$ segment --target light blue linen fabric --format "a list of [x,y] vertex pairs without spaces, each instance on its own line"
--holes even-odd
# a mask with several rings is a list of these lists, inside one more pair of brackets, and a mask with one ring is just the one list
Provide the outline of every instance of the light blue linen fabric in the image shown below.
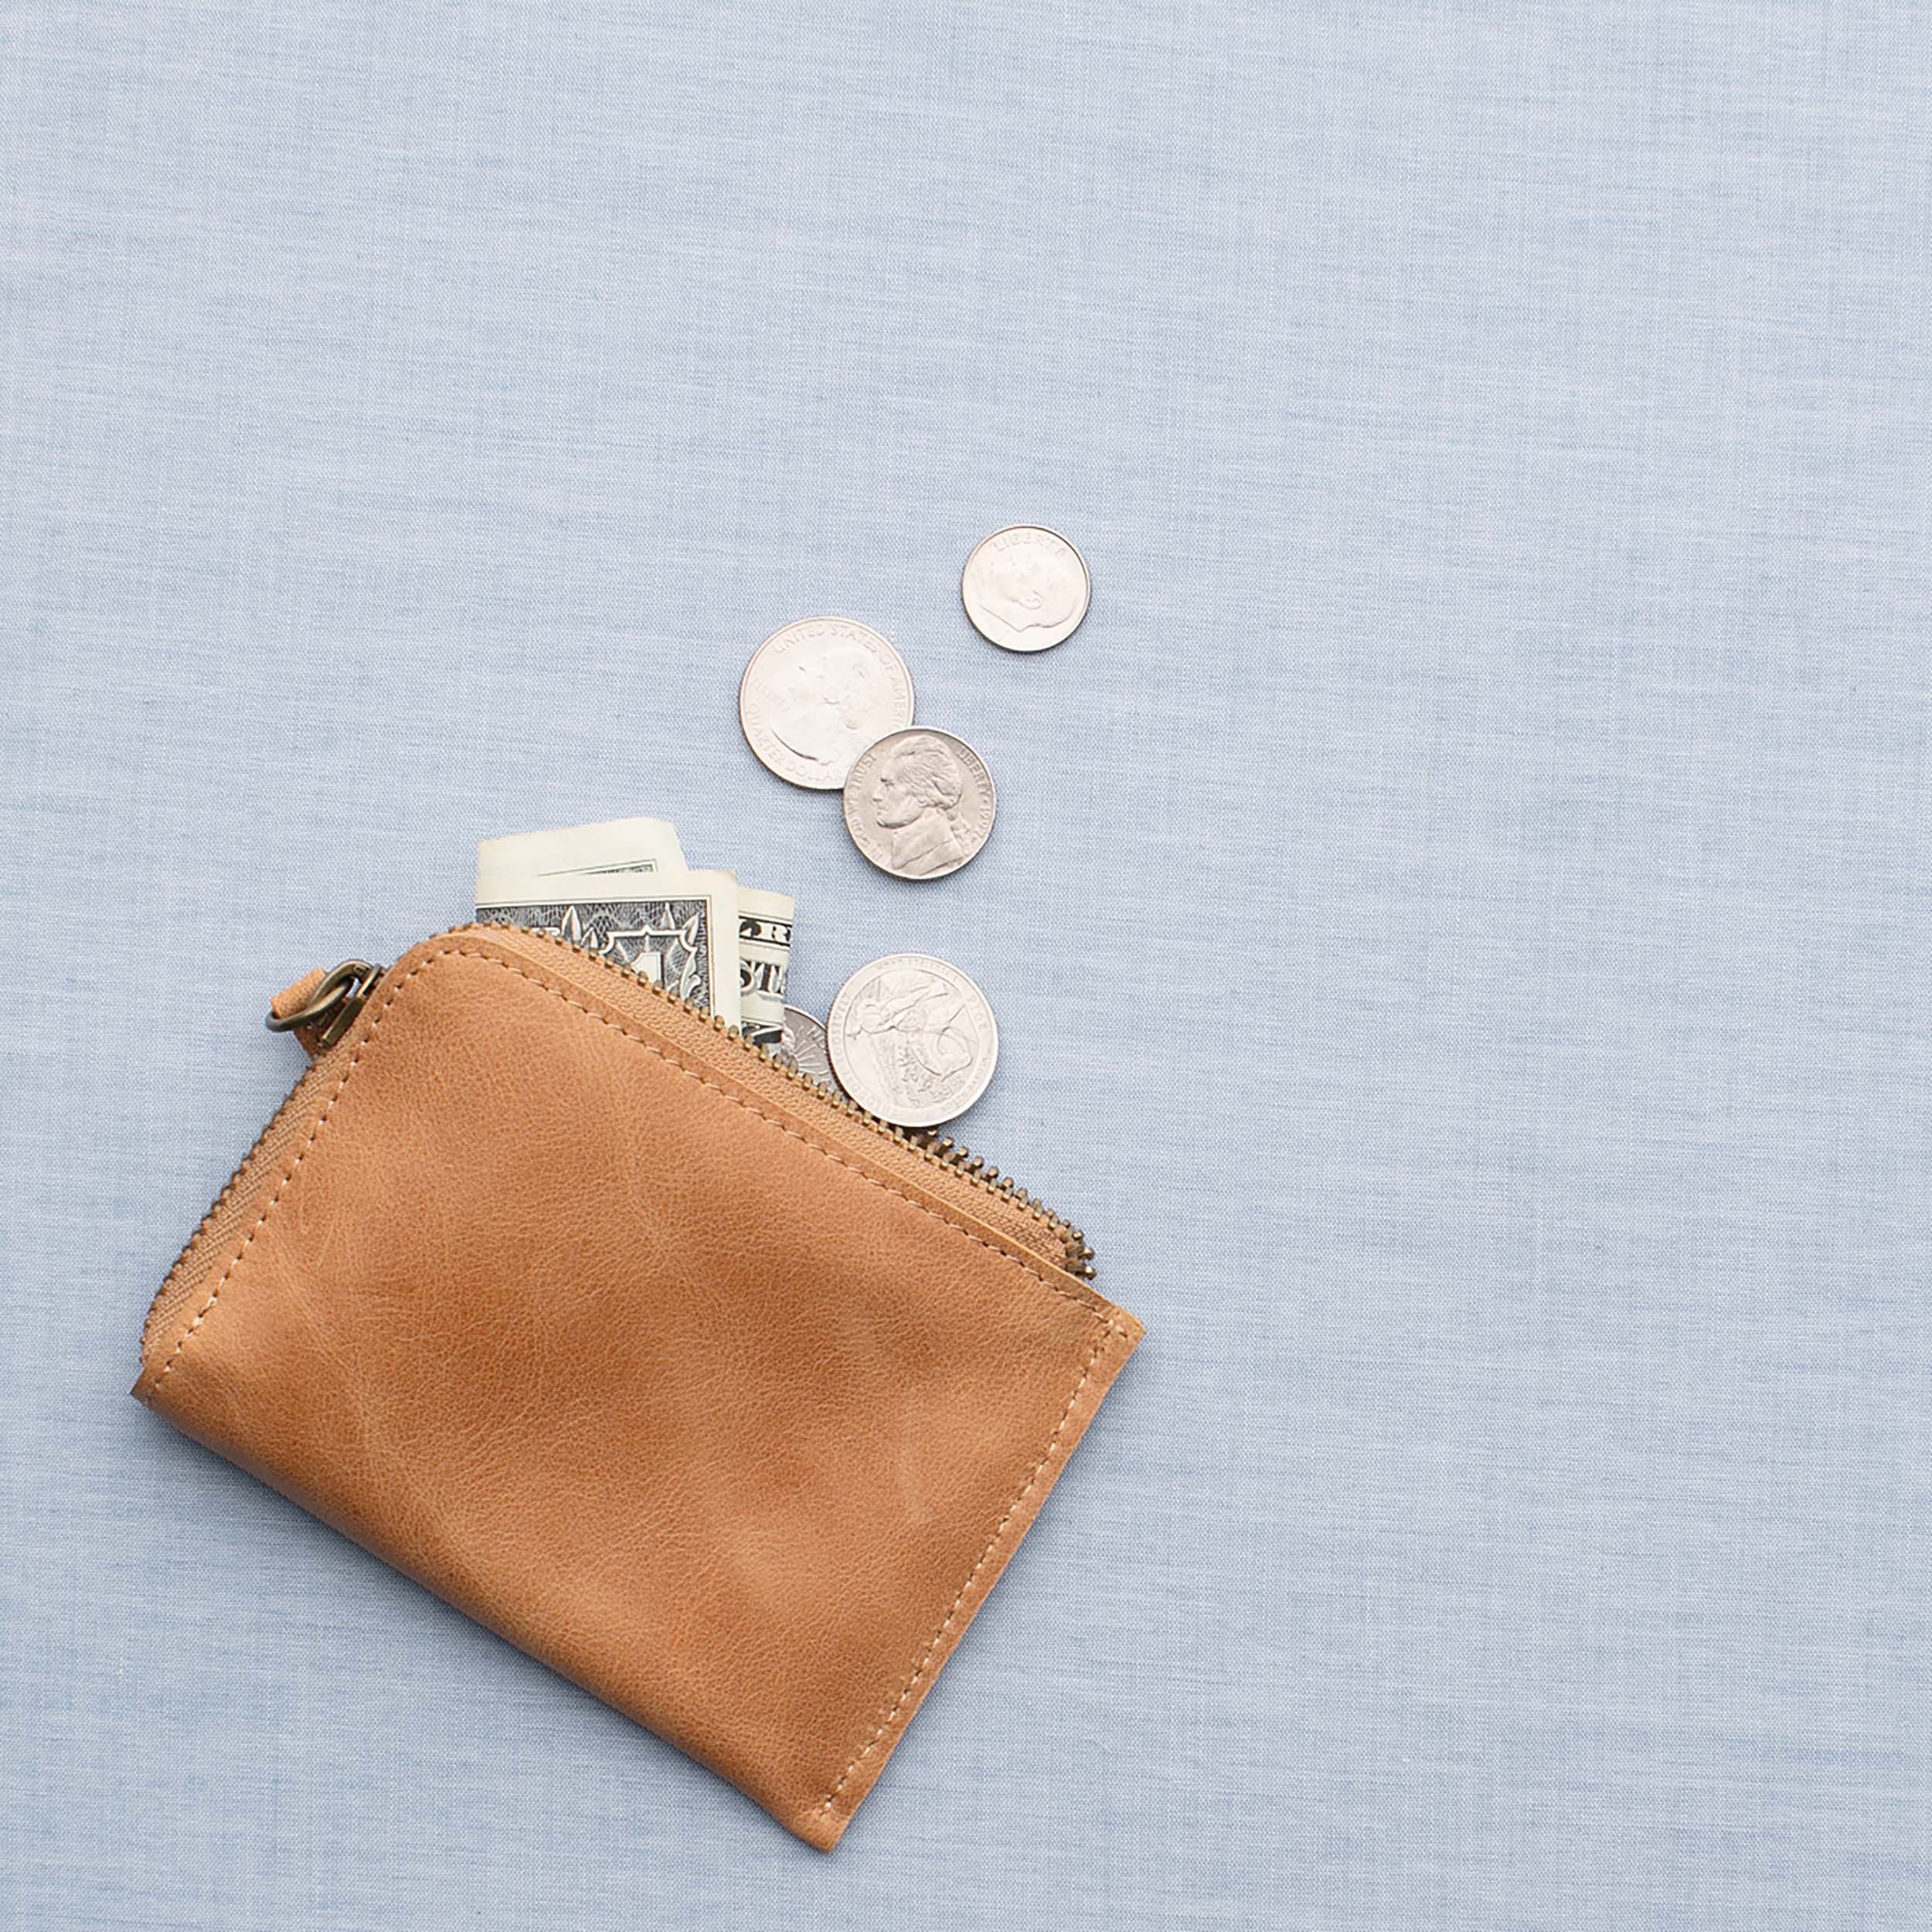
[[[5,1196],[0,1924],[24,1928],[1287,1927],[1306,1931],[1922,1927],[1932,1921],[1932,12],[1910,0],[1091,6],[213,5],[20,0],[0,10],[0,597]],[[998,1005],[1003,1065],[966,1136],[1089,1227],[1107,1284],[1151,1335],[838,1855],[810,1853],[720,1783],[427,1597],[127,1400],[147,1298],[294,1066],[259,1026],[264,995],[315,963],[393,952],[461,915],[479,835],[635,811],[674,817],[692,856],[799,894],[798,994],[816,1009],[862,959],[911,947],[957,958]],[[994,842],[954,879],[908,888],[866,867],[825,799],[769,779],[738,738],[735,682],[765,631],[818,610],[866,617],[902,643],[926,718],[981,747],[1001,787]],[[955,597],[970,545],[1019,518],[1064,528],[1092,565],[1093,615],[1063,649],[1020,660],[978,640]]]

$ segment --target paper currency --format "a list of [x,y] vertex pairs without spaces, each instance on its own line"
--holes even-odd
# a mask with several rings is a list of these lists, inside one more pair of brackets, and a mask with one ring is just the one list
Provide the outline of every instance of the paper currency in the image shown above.
[[730,876],[716,871],[661,874],[628,889],[610,883],[542,896],[515,893],[478,903],[477,917],[544,931],[602,954],[733,1026],[740,1023],[737,893]]
[[742,1029],[757,1045],[776,1047],[784,1040],[784,1000],[795,905],[791,896],[740,885],[729,871],[689,869],[674,827],[662,819],[633,818],[485,839],[478,845],[475,901],[478,920],[509,922],[550,933],[602,954]]
[[747,1037],[755,1044],[773,1048],[784,1039],[786,986],[794,906],[794,899],[784,894],[740,886],[738,889],[737,944],[739,963],[740,1021]]
[[688,869],[674,827],[667,821],[651,818],[631,818],[582,826],[560,828],[485,840],[478,844],[476,897],[479,905],[510,893],[521,896],[539,885],[560,893],[563,882],[574,884],[613,876],[682,872]]

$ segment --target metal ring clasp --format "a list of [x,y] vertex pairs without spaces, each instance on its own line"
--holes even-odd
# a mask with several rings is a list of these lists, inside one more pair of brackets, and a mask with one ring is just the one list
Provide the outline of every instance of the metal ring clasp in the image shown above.
[[318,1049],[333,1046],[354,1020],[384,968],[366,961],[352,960],[341,962],[324,975],[308,1001],[298,1009],[287,1015],[268,1014],[265,1022],[269,1030],[280,1033],[315,1027]]

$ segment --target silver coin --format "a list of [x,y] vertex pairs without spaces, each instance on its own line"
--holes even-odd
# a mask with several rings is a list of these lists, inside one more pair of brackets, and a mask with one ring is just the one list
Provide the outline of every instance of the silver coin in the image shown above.
[[1085,563],[1073,545],[1056,532],[1040,526],[1015,526],[1001,529],[986,539],[971,553],[962,574],[961,595],[967,613],[976,628],[991,642],[1012,651],[1033,653],[1056,645],[1071,635],[1086,615],[1090,599],[1090,580]]
[[866,625],[845,618],[819,617],[791,623],[770,634],[753,655],[741,679],[738,702],[742,730],[755,755],[776,775],[801,787],[833,791],[842,786],[859,753],[878,738],[912,722],[914,692],[907,668],[889,640]]
[[843,812],[848,830],[860,852],[873,864],[901,879],[922,880],[942,878],[965,866],[985,845],[996,815],[996,793],[990,774],[978,753],[963,740],[947,733],[916,727],[891,733],[866,750],[852,767],[843,790]]
[[906,953],[876,959],[849,977],[835,1000],[825,1027],[831,1060],[842,1084],[853,1100],[886,1121],[910,1129],[937,1126],[961,1114],[983,1094],[992,1077],[998,1056],[998,1031],[992,1009],[978,985],[955,965],[930,956]]
[[792,1069],[837,1095],[844,1093],[828,1057],[825,1028],[815,1016],[801,1009],[788,1005],[785,1008],[785,1043],[780,1055]]

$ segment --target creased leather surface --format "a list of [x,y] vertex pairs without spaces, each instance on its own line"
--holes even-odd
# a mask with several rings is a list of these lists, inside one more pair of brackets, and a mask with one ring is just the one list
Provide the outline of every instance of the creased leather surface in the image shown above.
[[150,1327],[138,1393],[179,1426],[734,1782],[802,1838],[828,1849],[838,1837],[1141,1334],[1134,1319],[904,1179],[868,1171],[816,1133],[808,1105],[789,1115],[734,1087],[728,1041],[709,1066],[560,974],[460,934],[410,954],[292,1104],[313,1116],[276,1138],[192,1263],[193,1287]]

